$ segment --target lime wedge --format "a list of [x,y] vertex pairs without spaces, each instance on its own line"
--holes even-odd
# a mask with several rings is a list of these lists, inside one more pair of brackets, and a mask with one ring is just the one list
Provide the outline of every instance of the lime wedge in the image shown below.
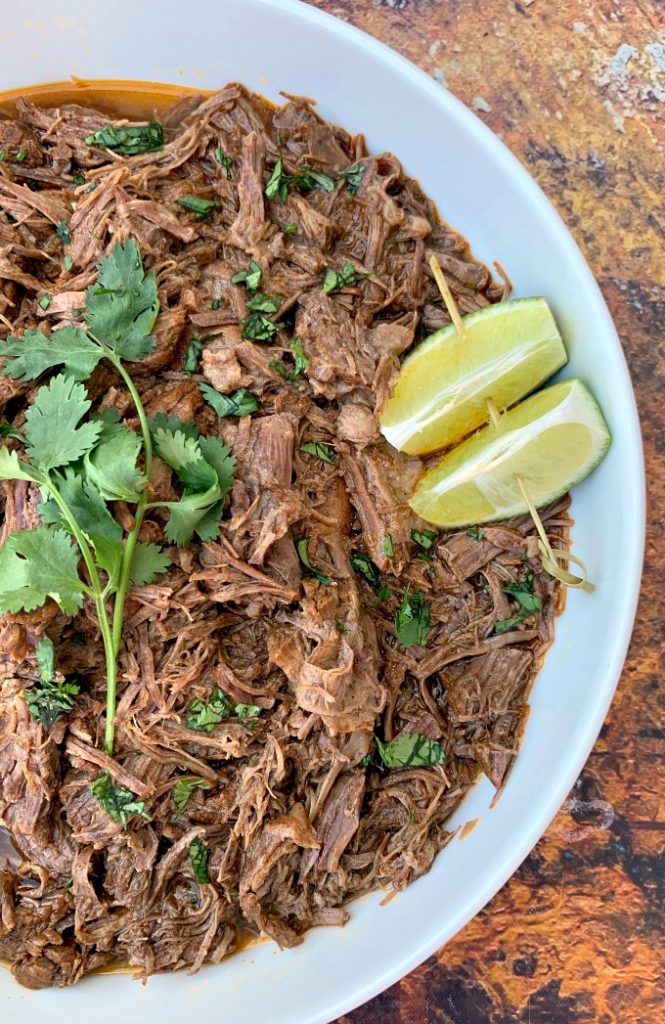
[[534,390],[567,362],[567,355],[551,311],[543,297],[507,301],[488,306],[463,318],[465,336],[461,337],[450,324],[430,336],[404,360],[394,392],[381,419],[381,432],[394,447],[412,454],[423,454],[451,445],[469,434],[488,419],[486,400],[490,397],[500,410],[508,408]]
[[605,455],[611,440],[607,426],[593,397],[581,381],[570,379],[556,384],[533,395],[503,415],[497,426],[487,426],[452,450],[420,479],[408,504],[422,518],[439,526],[451,528],[503,519],[528,512],[516,477],[520,477],[536,507],[549,503],[586,477]]

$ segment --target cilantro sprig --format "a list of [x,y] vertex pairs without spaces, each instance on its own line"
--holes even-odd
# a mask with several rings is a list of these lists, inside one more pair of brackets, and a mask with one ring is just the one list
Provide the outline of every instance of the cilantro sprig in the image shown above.
[[[150,424],[125,362],[141,362],[155,347],[151,333],[160,309],[154,272],[145,273],[137,243],[128,241],[100,260],[96,281],[86,291],[85,329],[65,326],[47,337],[39,330],[27,330],[21,338],[11,337],[0,344],[4,375],[20,380],[32,380],[53,369],[65,368],[39,389],[26,415],[24,432],[3,431],[23,445],[23,454],[0,445],[0,479],[33,481],[42,495],[40,527],[11,534],[0,552],[0,612],[32,611],[52,598],[67,615],[76,614],[87,596],[95,606],[105,653],[107,694],[105,751],[113,753],[118,657],[122,641],[123,612],[129,587],[153,582],[169,566],[169,558],[158,545],[140,543],[138,537],[148,507],[148,490],[154,449],[174,470],[184,489],[181,501],[161,503],[169,512],[166,539],[181,545],[189,543],[195,533],[204,540],[217,536],[224,498],[231,485],[236,462],[219,439],[199,437],[196,428],[165,417]],[[121,377],[133,401],[140,426],[140,434],[126,428],[112,410],[94,415],[84,383],[102,359],[109,362]],[[54,709],[65,710],[73,691],[42,680],[42,688]],[[134,506],[132,528],[125,534],[110,503],[120,500]]]

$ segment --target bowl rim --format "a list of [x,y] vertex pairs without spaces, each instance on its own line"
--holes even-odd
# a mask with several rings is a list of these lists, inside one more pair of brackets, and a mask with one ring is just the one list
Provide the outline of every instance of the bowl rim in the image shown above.
[[625,567],[619,619],[621,627],[608,640],[608,656],[595,685],[594,713],[587,718],[576,747],[545,793],[546,798],[528,812],[510,854],[491,866],[474,885],[469,899],[441,924],[433,913],[429,926],[423,928],[421,941],[405,950],[397,945],[395,955],[347,979],[335,999],[296,1016],[297,1024],[328,1024],[385,990],[438,950],[481,910],[511,876],[546,830],[579,774],[598,735],[621,674],[637,608],[645,538],[645,478],[640,427],[634,394],[621,344],[598,284],[563,220],[520,161],[474,112],[409,60],[360,29],[300,0],[221,0],[220,11],[229,2],[249,7],[277,9],[294,22],[310,24],[385,66],[393,76],[406,80],[434,103],[447,118],[454,119],[469,137],[473,137],[520,187],[526,198],[536,205],[551,234],[565,250],[575,274],[584,285],[605,342],[615,349],[619,388],[625,399],[621,426],[628,439],[633,457],[626,465],[626,490],[630,499],[630,516],[634,529],[624,553]]

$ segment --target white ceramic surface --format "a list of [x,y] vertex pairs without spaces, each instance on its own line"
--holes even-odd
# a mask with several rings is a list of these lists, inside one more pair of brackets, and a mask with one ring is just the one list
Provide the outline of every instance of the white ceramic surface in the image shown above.
[[443,216],[471,240],[475,253],[484,260],[501,259],[519,295],[544,294],[554,309],[571,356],[567,374],[579,375],[594,389],[615,439],[605,463],[574,493],[574,549],[585,558],[598,590],[591,596],[572,592],[557,628],[557,640],[536,683],[522,751],[497,806],[491,810],[492,787],[482,783],[469,796],[455,820],[481,819],[466,840],[455,839],[437,859],[431,872],[384,908],[374,896],[355,904],[347,929],[321,929],[311,933],[301,947],[281,954],[269,943],[194,976],[155,977],[144,988],[123,975],[95,977],[68,991],[24,992],[0,969],[0,1019],[8,1024],[65,1020],[72,1024],[132,1022],[179,1024],[189,1019],[238,1021],[247,1024],[323,1024],[363,1002],[405,974],[455,934],[498,890],[540,837],[572,785],[598,733],[618,679],[632,626],[642,560],[644,507],[640,432],[632,392],[621,348],[601,295],[570,235],[529,175],[480,121],[440,86],[394,53],[350,27],[292,0],[143,0],[30,0],[29,5],[3,3],[0,12],[0,89],[69,77],[154,79],[214,87],[236,79],[276,100],[279,90],[316,97],[323,115],[367,136],[372,150],[392,149],[438,203]]

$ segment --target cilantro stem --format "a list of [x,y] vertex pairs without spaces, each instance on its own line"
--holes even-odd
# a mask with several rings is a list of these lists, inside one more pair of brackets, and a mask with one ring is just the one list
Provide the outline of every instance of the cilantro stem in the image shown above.
[[[105,752],[112,756],[115,736],[114,722],[117,700],[117,658],[121,647],[124,609],[129,583],[130,570],[147,505],[148,491],[148,482],[137,501],[134,519],[134,525],[127,537],[119,573],[119,581],[114,603],[111,642],[113,671],[109,674],[107,661],[107,713],[105,737]],[[143,438],[144,454],[144,471],[146,482],[150,480],[152,464],[152,441],[146,415],[138,392],[131,378],[116,355],[104,345],[106,356],[113,364],[122,378],[133,400],[139,420]]]
[[[60,510],[64,520],[74,536],[83,557],[91,582],[90,592],[94,601],[105,651],[106,672],[108,693],[113,692],[115,699],[117,671],[117,653],[114,649],[114,643],[106,611],[104,596],[98,571],[89,545],[69,507],[47,474],[46,485],[50,494]],[[113,743],[113,729],[112,720],[115,714],[115,700],[111,714],[111,704],[107,702],[106,740],[105,747],[108,753],[112,753]],[[111,748],[108,747],[109,724],[111,724]]]

